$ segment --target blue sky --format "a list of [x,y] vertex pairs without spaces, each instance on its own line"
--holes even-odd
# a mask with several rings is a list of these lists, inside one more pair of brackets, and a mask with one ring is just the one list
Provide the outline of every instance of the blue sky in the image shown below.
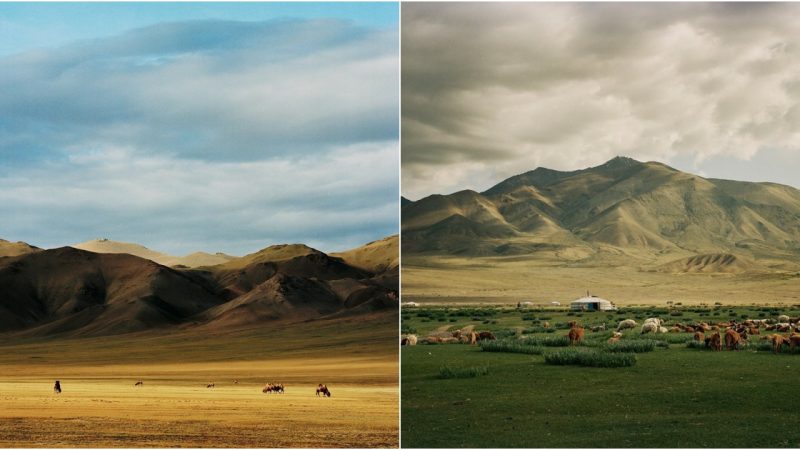
[[398,232],[398,56],[397,5],[389,3],[157,3],[72,3],[16,4],[0,3],[0,68],[0,123],[0,217],[0,238],[25,241],[46,248],[72,244],[99,237],[144,244],[152,249],[179,255],[199,251],[245,254],[276,243],[302,242],[325,251],[343,250]]

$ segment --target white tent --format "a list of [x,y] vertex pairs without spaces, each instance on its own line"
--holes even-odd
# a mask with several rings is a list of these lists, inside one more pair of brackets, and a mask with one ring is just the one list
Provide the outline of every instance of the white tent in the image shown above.
[[572,310],[600,311],[617,310],[616,306],[610,301],[594,296],[589,296],[580,298],[571,302],[570,306]]

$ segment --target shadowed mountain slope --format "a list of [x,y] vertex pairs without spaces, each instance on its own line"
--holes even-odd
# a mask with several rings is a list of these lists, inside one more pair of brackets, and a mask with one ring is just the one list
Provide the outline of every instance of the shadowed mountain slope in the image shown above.
[[128,254],[98,253],[69,247],[47,250],[0,259],[0,331],[32,336],[57,335],[79,336],[116,334],[177,326],[227,329],[273,321],[303,321],[380,310],[390,310],[396,306],[397,276],[385,275],[391,271],[376,273],[351,266],[341,259],[302,245],[283,245],[270,247],[250,255],[218,265],[194,269],[170,268],[148,259]]

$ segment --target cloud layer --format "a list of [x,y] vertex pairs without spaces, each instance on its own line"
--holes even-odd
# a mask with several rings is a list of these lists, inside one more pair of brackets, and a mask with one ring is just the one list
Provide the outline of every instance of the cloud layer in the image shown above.
[[618,154],[640,159],[687,163],[687,169],[712,171],[703,164],[723,157],[747,161],[760,152],[800,150],[800,22],[796,21],[800,6],[792,4],[700,3],[668,4],[604,3],[518,4],[411,4],[403,5],[402,84],[403,193],[411,198],[466,188],[483,189],[504,178],[541,165],[558,169],[573,169],[601,163]]
[[61,48],[30,51],[5,57],[0,64],[15,69],[0,72],[0,215],[15,218],[0,225],[0,238],[27,240],[42,246],[62,245],[101,236],[139,242],[158,250],[179,254],[197,250],[246,253],[277,242],[305,242],[333,251],[397,232],[398,73],[397,30],[372,29],[337,20],[286,20],[247,22],[209,20],[155,25],[100,39],[77,42]]

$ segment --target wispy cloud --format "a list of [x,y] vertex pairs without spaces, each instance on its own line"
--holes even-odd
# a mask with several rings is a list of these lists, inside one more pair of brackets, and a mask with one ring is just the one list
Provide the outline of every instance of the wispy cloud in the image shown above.
[[0,64],[15,69],[0,73],[0,215],[15,218],[0,225],[0,236],[45,246],[62,245],[99,236],[141,242],[156,249],[177,253],[199,250],[244,253],[278,242],[308,242],[327,250],[341,249],[397,231],[398,74],[397,30],[365,28],[337,20],[290,20],[246,22],[208,20],[154,25],[105,38],[76,42],[58,49],[29,51],[5,57]]

